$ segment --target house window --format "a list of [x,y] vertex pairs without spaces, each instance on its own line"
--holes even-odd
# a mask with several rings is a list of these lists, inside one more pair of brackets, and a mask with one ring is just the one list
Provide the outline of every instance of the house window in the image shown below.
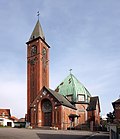
[[85,101],[85,96],[84,95],[80,95],[79,93],[78,97],[78,101]]
[[73,101],[73,95],[68,95],[66,96],[69,101]]
[[87,102],[90,102],[90,98],[91,97],[87,96]]

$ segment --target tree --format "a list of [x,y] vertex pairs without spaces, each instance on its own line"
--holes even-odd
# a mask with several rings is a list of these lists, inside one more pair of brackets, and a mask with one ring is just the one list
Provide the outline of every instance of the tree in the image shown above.
[[107,115],[107,123],[113,123],[114,119],[115,119],[115,115],[114,110],[113,112],[109,112]]

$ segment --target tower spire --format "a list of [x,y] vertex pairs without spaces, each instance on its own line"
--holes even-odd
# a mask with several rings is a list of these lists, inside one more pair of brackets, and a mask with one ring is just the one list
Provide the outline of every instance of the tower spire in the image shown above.
[[29,40],[32,40],[36,38],[41,37],[44,41],[45,39],[45,37],[41,26],[39,20],[39,15],[40,15],[39,11],[37,12],[38,20],[31,35]]

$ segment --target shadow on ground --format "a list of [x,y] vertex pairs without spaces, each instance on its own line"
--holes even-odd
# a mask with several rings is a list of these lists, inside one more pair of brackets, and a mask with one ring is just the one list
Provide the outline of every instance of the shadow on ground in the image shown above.
[[75,135],[68,135],[54,134],[36,134],[38,135],[40,139],[86,139],[88,137],[90,136]]

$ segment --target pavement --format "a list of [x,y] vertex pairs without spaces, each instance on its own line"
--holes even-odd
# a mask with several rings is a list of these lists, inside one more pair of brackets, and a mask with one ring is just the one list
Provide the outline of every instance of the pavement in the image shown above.
[[[72,131],[68,130],[48,130],[32,129],[16,128],[0,128],[0,139],[94,139],[91,137],[95,137],[96,133],[99,138],[102,133],[99,133],[87,131],[80,131],[70,130]],[[105,139],[107,139],[106,137]]]

